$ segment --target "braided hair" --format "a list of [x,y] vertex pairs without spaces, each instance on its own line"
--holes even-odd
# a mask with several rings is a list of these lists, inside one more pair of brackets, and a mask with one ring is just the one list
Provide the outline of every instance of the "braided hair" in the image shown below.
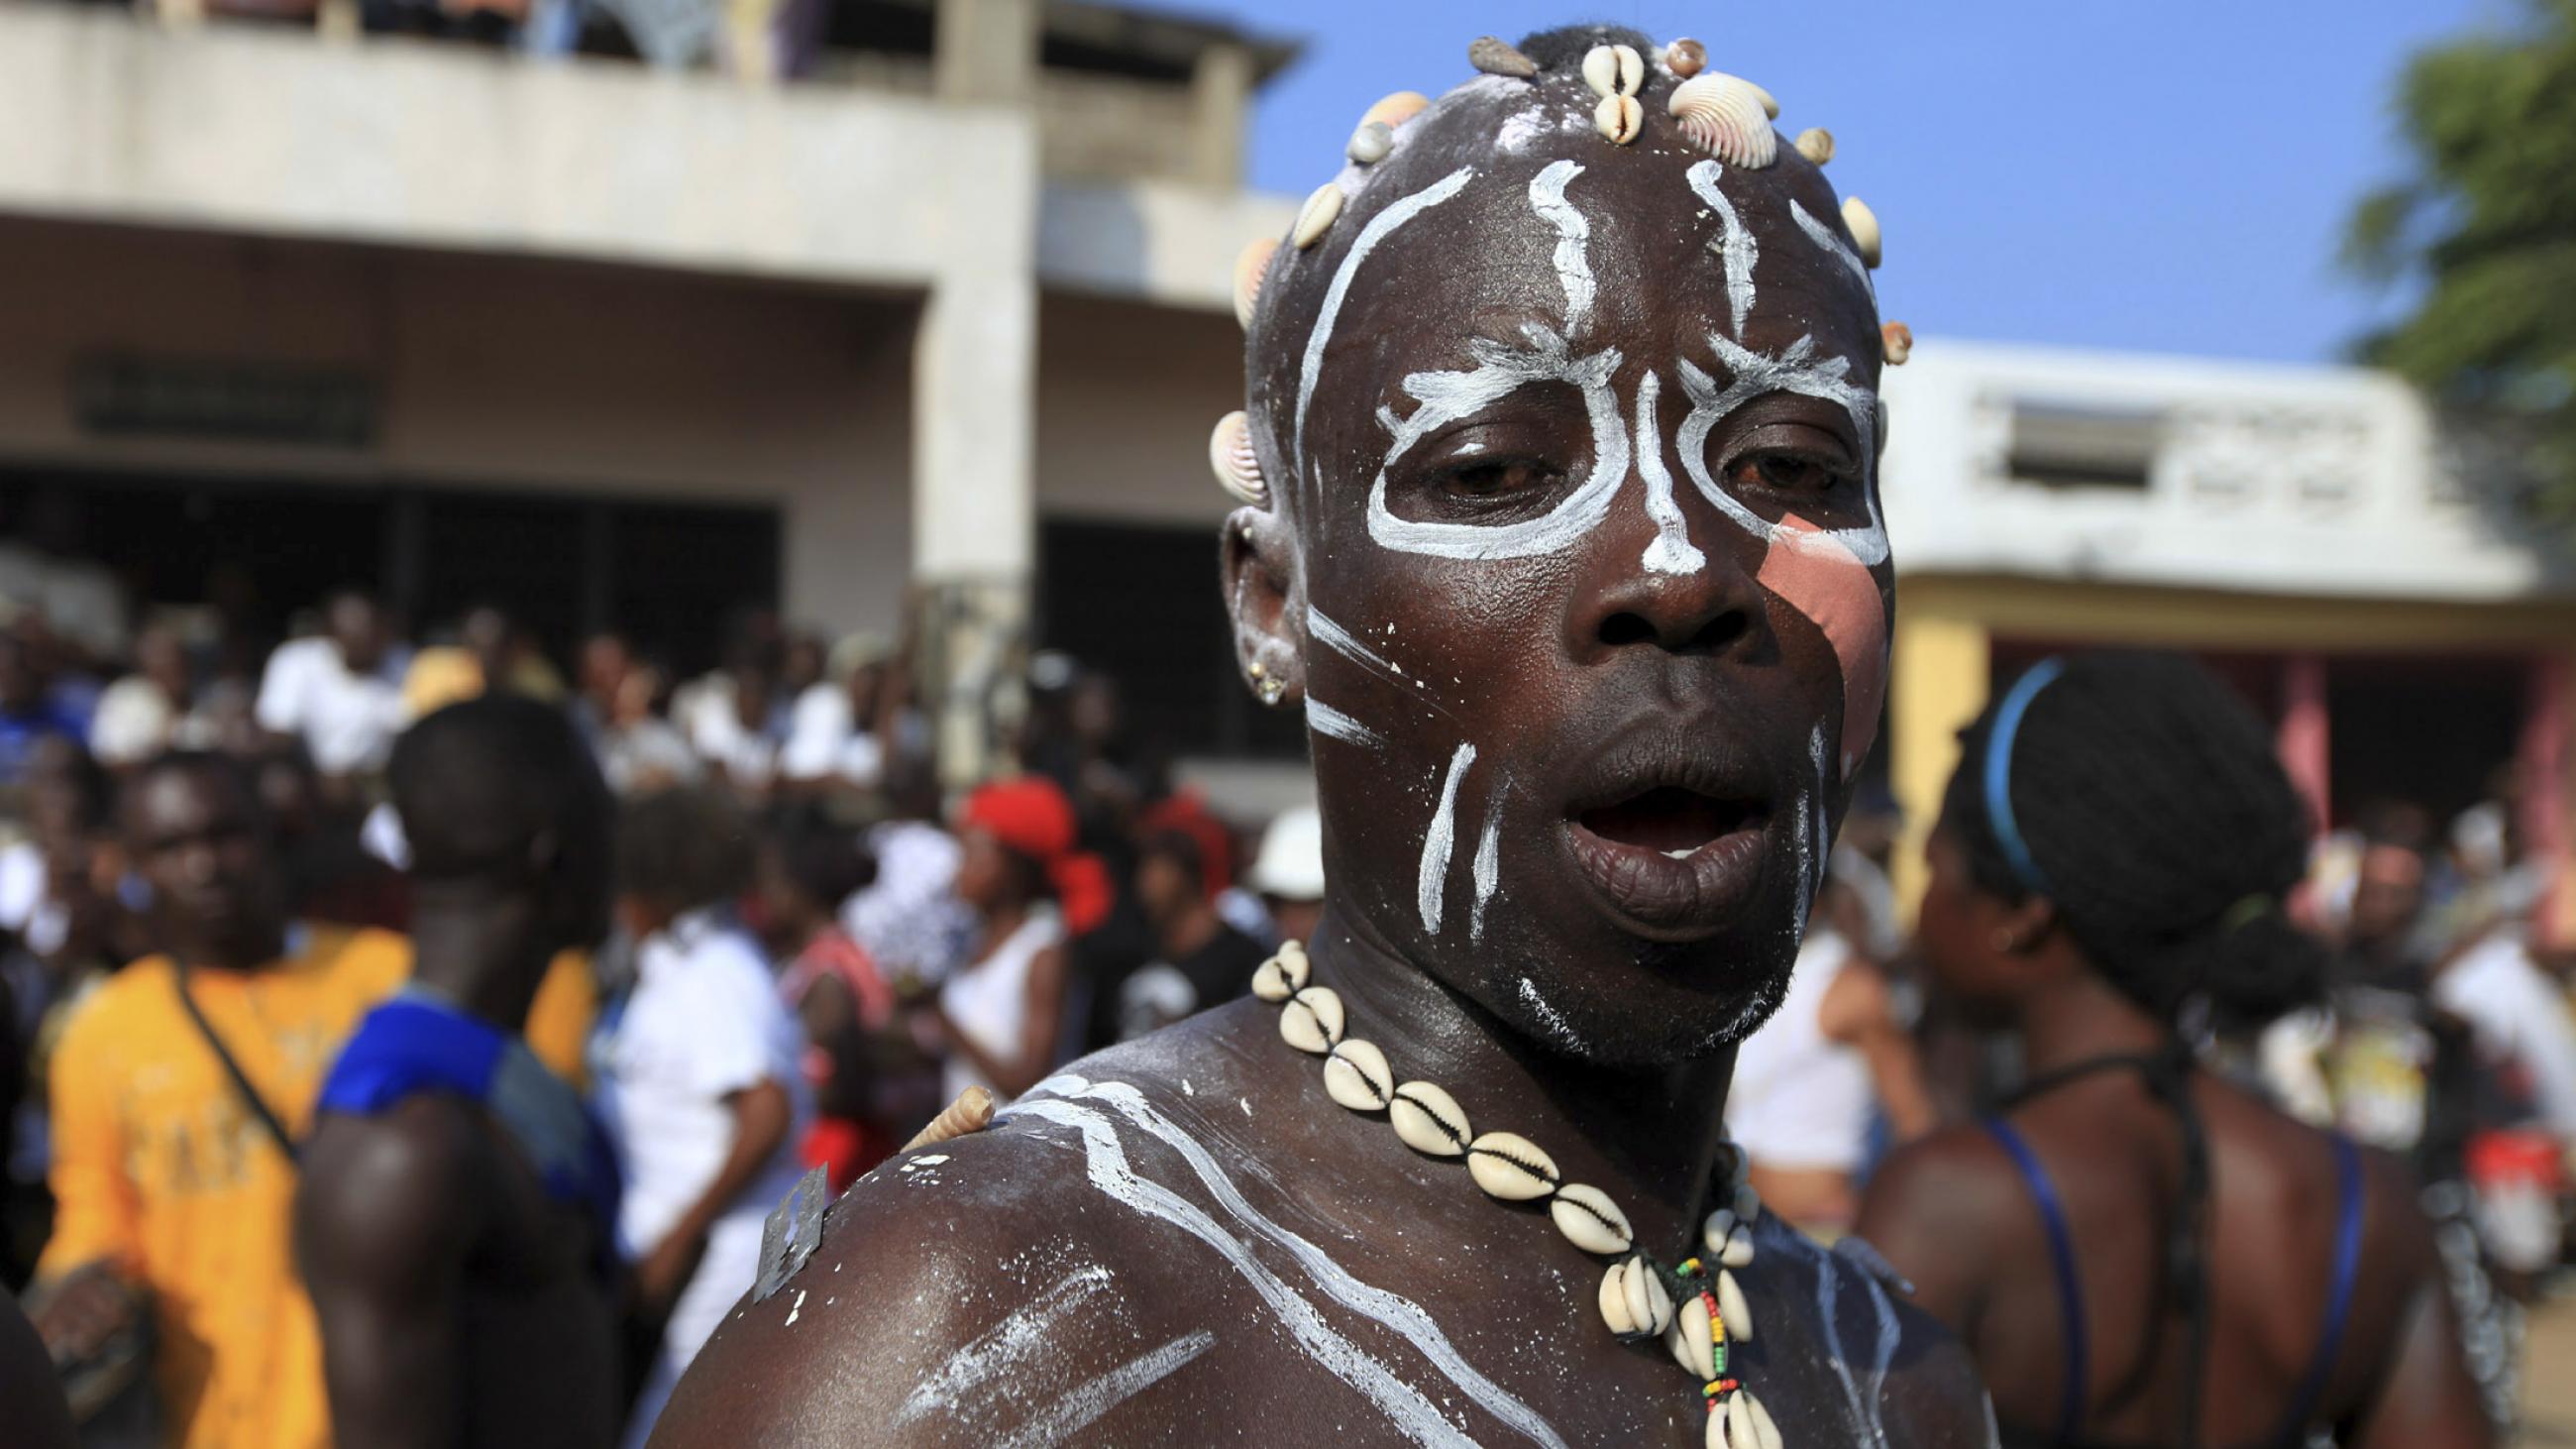
[[1994,732],[2015,701],[2008,696],[1963,732],[1964,757],[1944,796],[1944,816],[1978,888],[2010,903],[2045,894],[2095,970],[2126,996],[2168,1023],[2194,998],[2205,999],[2220,1029],[2262,1024],[2319,996],[2325,980],[2325,948],[2289,920],[2282,902],[2305,873],[2310,836],[2308,808],[2276,758],[2267,731],[2235,694],[2197,663],[2176,654],[2103,651],[2051,662],[2044,684],[2026,678],[2003,756],[2009,816],[1999,831],[1985,779]]

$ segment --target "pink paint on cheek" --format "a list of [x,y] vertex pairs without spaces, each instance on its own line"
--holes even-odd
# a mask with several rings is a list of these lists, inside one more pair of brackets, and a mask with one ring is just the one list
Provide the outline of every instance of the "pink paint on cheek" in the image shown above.
[[1781,521],[1781,531],[1812,535],[1801,539],[1775,538],[1757,574],[1757,581],[1817,625],[1833,648],[1843,676],[1845,690],[1841,757],[1843,779],[1849,778],[1874,742],[1885,693],[1889,665],[1886,611],[1875,577],[1851,550],[1838,539],[1813,537],[1823,530],[1792,514]]

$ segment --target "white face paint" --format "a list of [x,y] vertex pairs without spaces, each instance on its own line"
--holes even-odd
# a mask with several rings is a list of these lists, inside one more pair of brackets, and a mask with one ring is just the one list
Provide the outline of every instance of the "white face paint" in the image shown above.
[[1470,920],[1470,941],[1481,941],[1487,907],[1499,884],[1499,836],[1502,806],[1508,791],[1508,782],[1498,782],[1489,804],[1471,871],[1474,890]]
[[1310,727],[1318,734],[1352,745],[1372,750],[1384,750],[1384,738],[1357,720],[1310,695],[1306,701],[1305,712]]
[[1735,207],[1717,186],[1724,169],[1712,159],[1696,163],[1685,176],[1694,193],[1717,214],[1722,232],[1713,247],[1721,259],[1730,308],[1732,332],[1741,338],[1745,320],[1757,300],[1754,275],[1759,253],[1755,236],[1744,225]]
[[1319,379],[1322,362],[1339,311],[1358,268],[1385,237],[1431,207],[1454,197],[1474,174],[1473,168],[1461,167],[1423,190],[1389,205],[1370,220],[1344,256],[1321,303],[1301,363],[1294,431],[1295,464],[1301,479],[1305,476],[1306,460],[1303,438],[1309,404]]
[[[1369,497],[1367,523],[1372,540],[1394,551],[1468,560],[1508,559],[1555,552],[1583,536],[1604,518],[1629,467],[1629,443],[1610,380],[1623,359],[1615,349],[1576,359],[1561,336],[1533,323],[1524,329],[1528,345],[1520,349],[1479,337],[1467,345],[1478,366],[1467,371],[1414,373],[1401,384],[1420,405],[1398,425]],[[1595,466],[1589,476],[1545,516],[1513,524],[1489,525],[1409,520],[1394,515],[1386,505],[1388,470],[1434,429],[1475,414],[1524,386],[1548,382],[1570,384],[1581,391],[1593,433]]]
[[1868,497],[1869,524],[1842,530],[1793,530],[1765,519],[1731,495],[1708,471],[1706,441],[1717,424],[1745,403],[1770,393],[1785,392],[1820,398],[1843,407],[1853,422],[1864,467],[1875,454],[1876,395],[1849,380],[1850,360],[1842,357],[1815,359],[1813,336],[1803,337],[1775,359],[1712,333],[1707,340],[1733,381],[1720,390],[1711,375],[1684,358],[1678,364],[1679,375],[1694,404],[1677,434],[1676,445],[1686,470],[1703,496],[1748,532],[1768,544],[1782,543],[1815,551],[1839,544],[1864,566],[1876,566],[1888,557],[1888,547],[1875,496]]
[[1852,274],[1875,303],[1874,281],[1866,264],[1830,227],[1810,214],[1793,199],[1789,204],[1793,220],[1807,237],[1837,260]]
[[1650,370],[1639,380],[1636,413],[1636,466],[1646,488],[1646,510],[1657,527],[1657,535],[1643,554],[1642,565],[1648,572],[1691,574],[1705,566],[1705,557],[1689,542],[1686,521],[1674,497],[1672,477],[1662,461],[1663,442],[1657,419],[1660,396],[1660,376]]
[[1444,912],[1445,878],[1453,852],[1456,799],[1461,779],[1477,753],[1471,743],[1461,743],[1453,755],[1443,779],[1438,805],[1426,832],[1417,881],[1417,903],[1420,920],[1426,932],[1437,936]]
[[1582,212],[1566,200],[1565,187],[1585,169],[1573,161],[1560,159],[1543,168],[1530,183],[1528,195],[1534,211],[1560,233],[1552,259],[1566,297],[1564,332],[1569,339],[1578,335],[1588,320],[1595,296],[1595,283],[1586,252],[1591,226]]

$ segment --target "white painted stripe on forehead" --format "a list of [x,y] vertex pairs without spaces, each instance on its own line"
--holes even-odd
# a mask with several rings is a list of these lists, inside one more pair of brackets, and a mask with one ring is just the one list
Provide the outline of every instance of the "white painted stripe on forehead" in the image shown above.
[[1687,574],[1698,572],[1707,560],[1689,541],[1686,520],[1675,500],[1672,478],[1663,461],[1663,441],[1658,426],[1660,376],[1650,370],[1639,379],[1636,410],[1636,465],[1646,487],[1646,510],[1658,529],[1640,561],[1647,572]]
[[1720,220],[1721,234],[1712,249],[1718,252],[1722,263],[1731,314],[1731,331],[1740,339],[1746,318],[1756,301],[1754,273],[1759,254],[1757,240],[1743,224],[1736,208],[1717,186],[1724,169],[1714,160],[1702,160],[1691,167],[1685,175],[1693,192],[1714,211]]
[[1731,382],[1721,390],[1710,374],[1683,358],[1677,371],[1694,404],[1675,439],[1684,467],[1702,494],[1748,532],[1768,543],[1818,550],[1845,548],[1864,566],[1874,566],[1888,557],[1888,544],[1874,491],[1866,498],[1870,522],[1865,526],[1836,530],[1783,529],[1747,507],[1708,472],[1706,439],[1720,421],[1745,403],[1767,393],[1786,392],[1815,397],[1840,405],[1853,420],[1863,469],[1873,466],[1878,402],[1873,392],[1848,380],[1849,360],[1841,357],[1815,360],[1813,336],[1802,337],[1777,358],[1753,351],[1712,332],[1707,338],[1720,364],[1731,373]]
[[1540,171],[1531,181],[1528,194],[1533,209],[1560,234],[1553,255],[1553,262],[1566,297],[1565,334],[1572,339],[1588,320],[1595,296],[1595,281],[1588,262],[1589,221],[1580,210],[1566,200],[1565,188],[1585,168],[1570,159],[1556,160]]
[[1875,305],[1874,281],[1869,270],[1857,254],[1834,233],[1831,227],[1815,218],[1793,199],[1789,204],[1794,221],[1810,240],[1840,262],[1855,277]]
[[1472,743],[1462,743],[1453,755],[1442,784],[1439,802],[1428,828],[1421,857],[1417,886],[1417,907],[1425,932],[1435,935],[1439,932],[1444,912],[1445,879],[1453,851],[1456,796],[1463,775],[1477,753]]
[[1340,308],[1359,266],[1386,236],[1431,207],[1454,197],[1474,174],[1474,167],[1462,167],[1426,188],[1389,205],[1367,223],[1344,256],[1321,303],[1301,363],[1293,440],[1296,466],[1301,479],[1305,476],[1306,453],[1302,441],[1309,405],[1318,381],[1323,358]]
[[1386,746],[1383,737],[1354,718],[1310,695],[1306,699],[1305,711],[1308,722],[1317,733],[1352,745],[1380,751]]

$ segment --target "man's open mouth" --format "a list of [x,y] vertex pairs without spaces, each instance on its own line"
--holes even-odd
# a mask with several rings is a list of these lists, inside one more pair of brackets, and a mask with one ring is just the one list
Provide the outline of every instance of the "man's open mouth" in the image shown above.
[[1748,801],[1715,797],[1676,784],[1651,788],[1614,803],[1579,812],[1574,824],[1609,846],[1656,852],[1672,860],[1684,860],[1746,826],[1761,812]]

